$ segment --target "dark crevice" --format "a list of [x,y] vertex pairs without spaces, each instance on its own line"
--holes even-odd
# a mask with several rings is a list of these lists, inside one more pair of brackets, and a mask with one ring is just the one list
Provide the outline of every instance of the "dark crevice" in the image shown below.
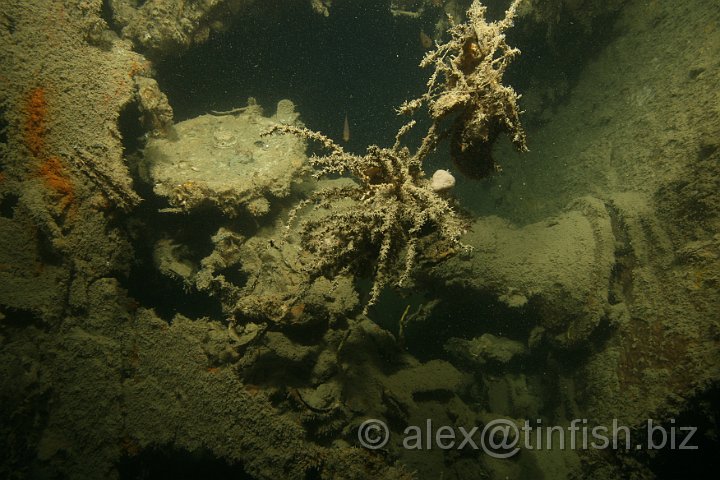
[[4,105],[0,105],[0,143],[4,144],[8,144],[8,128],[9,124],[6,117],[6,108]]
[[[0,477],[9,479],[36,478],[64,478],[44,470],[37,460],[39,444],[48,422],[52,393],[52,389],[42,386],[42,382],[36,382],[30,388],[20,391],[3,391],[0,397],[0,427],[3,433],[0,437]],[[33,374],[23,368],[33,364],[29,357],[24,356],[16,358],[15,368],[24,373],[17,373],[26,378]]]
[[39,329],[44,330],[47,328],[47,323],[43,321],[39,315],[28,309],[24,309],[4,307],[0,307],[0,311],[5,317],[2,321],[3,326],[6,328],[26,328],[31,325]]
[[120,35],[121,31],[121,27],[117,23],[114,18],[114,12],[110,0],[103,0],[100,14],[102,19],[107,23],[108,27]]
[[[149,479],[177,479],[184,480],[214,478],[213,479],[251,480],[255,478],[247,474],[240,464],[231,464],[207,451],[196,451],[192,452],[174,447],[159,446],[150,449],[146,449],[134,455],[125,455],[120,461],[117,467],[121,480]],[[128,440],[128,448],[132,448],[132,441]]]
[[57,249],[53,243],[53,239],[50,238],[47,233],[41,230],[37,230],[37,255],[41,263],[47,265],[62,265],[66,259],[63,253],[57,250]]
[[432,390],[430,391],[425,391],[413,392],[412,395],[413,401],[418,402],[434,402],[447,403],[456,396],[452,391],[446,390]]
[[[500,302],[493,294],[482,295],[477,292],[457,288],[439,291],[436,287],[434,294],[443,301],[433,308],[429,316],[424,319],[415,319],[406,326],[404,333],[404,340],[408,351],[422,361],[427,361],[431,359],[447,357],[445,346],[449,339],[455,337],[469,340],[487,333],[523,342],[527,340],[532,329],[538,322],[538,314],[531,305],[521,308],[510,308]],[[432,336],[426,335],[429,330],[434,331]]]
[[216,299],[203,292],[188,288],[181,280],[170,278],[160,273],[152,261],[152,257],[148,258],[150,252],[138,252],[139,259],[132,268],[129,276],[126,282],[122,282],[128,293],[140,305],[147,308],[152,308],[159,317],[170,323],[177,314],[192,318],[208,317],[214,319],[223,319],[223,313],[220,305]]
[[[646,461],[658,480],[685,478],[714,478],[720,469],[720,458],[717,454],[720,450],[720,439],[717,434],[720,430],[720,385],[715,384],[694,398],[689,400],[682,411],[670,420],[653,422],[667,433],[667,446],[649,452],[644,450],[638,454],[647,456]],[[653,438],[656,446],[663,439],[657,427]],[[691,432],[688,428],[695,430],[681,449],[680,445]],[[670,446],[670,438],[674,432],[675,444],[674,448]]]
[[192,318],[210,317],[216,319],[222,318],[222,311],[217,301],[202,292],[190,291],[179,281],[169,278],[159,273],[153,264],[149,264],[145,260],[134,265],[127,281],[122,283],[127,290],[129,295],[140,305],[147,308],[152,308],[159,317],[170,323],[177,314]]
[[241,288],[245,286],[249,277],[247,273],[243,271],[237,266],[231,266],[233,267],[228,267],[221,270],[217,271],[217,274],[222,276],[230,283],[236,286]]
[[118,120],[118,125],[121,135],[124,155],[129,156],[139,151],[143,146],[146,132],[141,123],[142,114],[137,103],[133,101],[127,104],[121,111]]
[[[19,197],[14,194],[5,194],[0,200],[0,217],[9,218],[14,218],[14,210],[19,201]],[[0,176],[2,173],[0,171]]]
[[212,252],[213,247],[209,239],[216,231],[222,218],[220,214],[209,211],[201,211],[185,216],[181,224],[177,225],[177,216],[170,214],[159,214],[158,210],[167,206],[164,200],[154,195],[148,185],[138,182],[138,190],[146,200],[136,209],[133,223],[127,227],[131,237],[135,254],[135,260],[128,277],[123,283],[129,295],[144,307],[153,308],[159,316],[169,322],[177,313],[191,318],[208,317],[216,319],[224,318],[218,299],[189,287],[180,278],[170,278],[159,271],[154,259],[154,248],[158,240],[168,238],[184,252],[188,253],[186,260],[199,266],[200,260]]

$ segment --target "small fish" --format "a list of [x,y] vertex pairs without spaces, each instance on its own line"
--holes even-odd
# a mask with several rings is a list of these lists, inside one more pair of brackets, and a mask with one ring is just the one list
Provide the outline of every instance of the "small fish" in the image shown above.
[[432,48],[433,44],[433,41],[431,37],[426,34],[423,30],[421,30],[419,35],[421,44],[422,44],[423,48],[428,49]]
[[343,133],[343,141],[348,142],[350,139],[350,130],[347,113],[345,116],[344,122]]

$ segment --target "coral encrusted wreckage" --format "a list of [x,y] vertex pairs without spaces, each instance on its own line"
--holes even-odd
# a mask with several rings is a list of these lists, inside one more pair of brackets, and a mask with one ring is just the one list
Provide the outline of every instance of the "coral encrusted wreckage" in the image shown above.
[[[485,19],[486,8],[476,0],[468,11],[468,21],[450,28],[450,40],[428,53],[421,63],[421,67],[434,66],[434,71],[428,81],[428,91],[420,98],[405,103],[399,108],[400,113],[411,114],[426,104],[433,123],[414,154],[401,140],[416,123],[413,119],[398,131],[395,144],[389,149],[370,145],[365,155],[350,154],[329,138],[319,133],[289,125],[276,125],[269,131],[290,133],[319,143],[329,154],[311,157],[311,162],[317,169],[315,177],[349,174],[355,182],[317,189],[290,214],[291,222],[299,209],[309,204],[329,210],[329,214],[303,220],[300,226],[302,242],[316,258],[313,266],[314,276],[323,274],[333,276],[341,272],[362,272],[367,265],[363,255],[372,252],[374,259],[373,286],[365,310],[376,302],[384,286],[392,284],[400,287],[407,286],[412,277],[412,272],[424,247],[442,245],[440,250],[453,253],[470,248],[459,241],[467,227],[446,196],[425,177],[423,162],[442,139],[449,134],[453,159],[460,170],[472,177],[483,177],[497,168],[489,152],[500,131],[509,131],[516,148],[526,150],[525,134],[519,122],[518,96],[513,89],[501,83],[506,66],[520,51],[507,46],[503,32],[511,26],[520,0],[515,0],[501,21],[488,23]],[[439,122],[452,114],[455,118],[449,132],[440,132]],[[348,206],[341,199],[350,199],[356,203]]]
[[[720,9],[710,1],[530,0],[471,0],[2,0],[0,11],[0,381],[0,478],[123,478],[194,477],[308,480],[518,478],[656,478],[675,474],[706,478],[694,468],[718,459],[717,415],[720,378],[720,85]],[[463,427],[480,448],[483,427],[526,419],[550,432],[586,418],[588,431],[627,425],[633,440],[645,438],[649,419],[664,427],[697,425],[693,458],[673,449],[587,449],[526,445],[511,459],[470,448],[407,448],[407,427],[432,427],[438,441],[447,427]],[[389,439],[380,449],[366,448],[359,428],[371,418],[386,423]],[[527,150],[517,92],[522,92],[523,123],[532,133],[532,152]],[[382,65],[366,69],[363,54]],[[342,68],[357,60],[357,76]]]
[[362,273],[369,251],[374,257],[374,282],[367,306],[374,305],[385,285],[407,286],[421,246],[430,238],[432,242],[444,242],[451,248],[462,247],[459,239],[465,230],[465,225],[447,199],[435,192],[422,171],[422,156],[412,155],[407,147],[401,147],[398,140],[392,148],[369,147],[366,154],[361,156],[348,153],[327,137],[307,129],[280,125],[270,131],[283,131],[318,141],[331,152],[327,155],[311,157],[310,161],[317,168],[316,177],[350,173],[355,181],[321,188],[313,192],[291,212],[291,223],[300,208],[312,203],[317,208],[327,209],[329,213],[303,219],[299,228],[302,243],[315,257],[310,274],[314,276],[324,274],[333,277],[339,273],[349,271]]
[[[515,147],[521,151],[527,150],[525,133],[519,121],[518,95],[513,88],[502,84],[503,76],[509,64],[521,52],[507,44],[504,31],[511,27],[522,0],[514,0],[501,21],[487,23],[486,18],[486,7],[475,0],[467,11],[468,21],[454,26],[449,30],[451,39],[427,53],[420,66],[434,69],[427,83],[428,91],[419,98],[405,102],[399,109],[400,113],[411,114],[426,104],[433,124],[423,142],[422,149],[430,149],[446,136],[450,136],[451,154],[456,166],[465,174],[474,178],[482,178],[498,169],[491,155],[492,145],[501,132],[508,132]],[[447,118],[453,118],[451,127],[444,132],[439,123]]]

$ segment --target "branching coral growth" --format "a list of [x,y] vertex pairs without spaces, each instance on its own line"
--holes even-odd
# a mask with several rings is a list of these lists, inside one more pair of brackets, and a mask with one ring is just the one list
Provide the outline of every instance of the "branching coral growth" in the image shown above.
[[[464,247],[459,241],[466,227],[446,198],[432,189],[422,169],[424,159],[443,137],[450,134],[453,157],[461,170],[473,176],[482,176],[495,167],[489,151],[495,138],[503,130],[510,132],[514,144],[521,150],[526,149],[525,136],[519,121],[518,96],[513,89],[501,83],[507,65],[520,51],[509,47],[505,41],[504,31],[511,26],[520,0],[514,0],[502,21],[489,23],[485,19],[486,8],[475,0],[468,11],[468,22],[450,28],[451,39],[426,55],[420,66],[435,66],[428,83],[428,90],[423,96],[401,106],[400,113],[411,113],[426,104],[433,123],[415,154],[401,144],[401,139],[416,123],[411,121],[399,130],[392,148],[370,146],[363,156],[348,153],[326,136],[307,129],[284,125],[275,126],[267,133],[278,132],[290,133],[318,142],[330,153],[312,157],[311,162],[317,169],[316,177],[350,174],[356,182],[342,186],[319,189],[291,212],[289,229],[299,210],[310,204],[328,211],[323,215],[307,216],[301,221],[300,234],[303,245],[313,256],[311,263],[314,274],[332,277],[343,272],[360,273],[368,266],[367,257],[374,254],[374,282],[366,308],[376,302],[383,287],[389,284],[404,285],[408,283],[421,250],[441,244],[443,252],[452,252]],[[448,132],[440,132],[440,122],[451,114],[456,116]]]
[[[375,303],[383,287],[392,283],[401,286],[408,284],[416,260],[421,241],[432,234],[432,242],[444,242],[454,247],[460,247],[459,237],[465,232],[465,224],[457,215],[447,200],[433,191],[422,170],[422,158],[411,154],[408,148],[400,146],[399,137],[411,127],[412,122],[398,133],[398,140],[392,148],[369,147],[366,154],[361,156],[348,153],[326,136],[307,129],[284,125],[276,125],[268,133],[276,131],[290,133],[316,141],[330,152],[324,156],[312,156],[311,163],[318,168],[315,177],[349,173],[357,182],[349,185],[319,189],[292,211],[290,217],[291,224],[298,210],[312,203],[318,208],[329,209],[327,215],[304,219],[301,224],[302,243],[314,256],[312,268],[316,275],[321,274],[332,276],[345,271],[361,272],[368,264],[367,257],[374,258],[374,282],[367,308]],[[348,199],[355,201],[345,209],[342,202]]]
[[[419,98],[404,103],[399,109],[400,113],[411,114],[426,104],[433,124],[423,142],[422,150],[430,150],[445,136],[450,135],[451,153],[458,168],[468,176],[478,178],[486,176],[497,168],[490,154],[493,142],[502,131],[507,131],[517,149],[521,151],[527,150],[525,134],[520,123],[517,102],[519,97],[513,88],[502,84],[503,76],[512,59],[520,53],[518,49],[512,48],[506,43],[505,30],[512,26],[518,7],[523,0],[514,0],[502,20],[488,23],[485,18],[486,8],[479,1],[474,0],[467,13],[469,21],[454,26],[449,30],[450,40],[427,53],[420,66],[424,68],[432,66],[434,70],[427,83],[428,91]],[[440,132],[440,121],[453,115],[455,119],[447,132]]]

